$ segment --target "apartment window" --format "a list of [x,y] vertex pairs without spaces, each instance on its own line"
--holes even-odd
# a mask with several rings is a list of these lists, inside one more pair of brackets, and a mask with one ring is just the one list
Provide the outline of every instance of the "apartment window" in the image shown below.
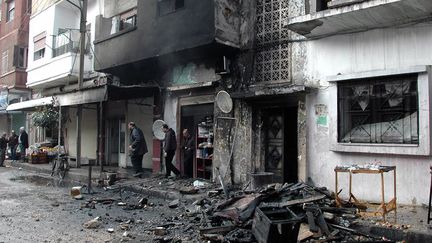
[[34,47],[34,60],[38,60],[44,57],[45,53],[46,36],[46,32],[43,32],[33,37]]
[[418,102],[417,75],[401,75],[384,78],[374,78],[360,82],[360,80],[338,83],[338,142],[345,143],[406,144],[419,144],[418,117]]
[[27,48],[25,47],[14,46],[14,58],[13,63],[15,67],[21,68],[25,68],[27,65]]
[[136,26],[137,10],[136,8],[135,8],[120,15],[120,30],[126,29],[131,27]]
[[7,2],[7,22],[12,21],[14,19],[15,11],[15,1],[13,0],[11,0]]
[[180,9],[184,8],[185,2],[184,0],[159,0],[158,3],[158,10],[159,16],[162,16],[175,12]]
[[1,72],[1,74],[4,74],[8,72],[8,50],[7,50],[3,52],[2,55]]

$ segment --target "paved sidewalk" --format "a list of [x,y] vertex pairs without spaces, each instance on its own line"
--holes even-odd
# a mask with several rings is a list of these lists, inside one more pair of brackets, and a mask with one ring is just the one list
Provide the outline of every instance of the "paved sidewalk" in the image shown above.
[[[18,162],[16,161],[14,162],[10,160],[6,160],[4,165],[16,168],[20,168],[24,170],[38,173],[51,175],[52,169],[52,164],[34,164]],[[89,166],[85,165],[80,168],[70,168],[66,175],[66,179],[72,181],[77,182],[81,182],[86,183],[88,180]],[[134,179],[132,176],[133,170],[116,167],[104,167],[104,172],[113,172],[118,174],[123,179]],[[101,173],[100,166],[92,166],[92,180],[100,179]]]

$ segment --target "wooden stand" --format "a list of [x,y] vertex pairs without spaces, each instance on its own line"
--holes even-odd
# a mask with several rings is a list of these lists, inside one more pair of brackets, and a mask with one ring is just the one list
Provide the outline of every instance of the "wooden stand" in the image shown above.
[[[352,190],[352,174],[381,174],[381,203],[379,207],[373,212],[361,212],[360,215],[363,216],[382,216],[385,222],[386,216],[389,212],[394,211],[396,220],[396,208],[397,210],[396,197],[396,166],[381,166],[381,168],[377,170],[371,169],[356,169],[352,170],[345,168],[338,168],[338,167],[334,169],[335,173],[336,203],[340,208],[342,205],[342,201],[339,197],[338,192],[338,173],[341,172],[349,173],[349,201],[360,208],[367,208],[364,204],[360,203],[357,198],[353,195]],[[394,183],[394,196],[390,201],[386,203],[385,199],[384,180],[384,173],[393,171]]]

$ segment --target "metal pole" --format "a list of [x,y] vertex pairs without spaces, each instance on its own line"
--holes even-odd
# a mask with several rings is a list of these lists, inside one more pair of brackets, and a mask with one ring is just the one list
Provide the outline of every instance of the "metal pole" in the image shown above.
[[103,136],[103,102],[100,102],[99,105],[98,123],[99,129],[99,149],[98,147],[99,154],[98,152],[99,157],[100,167],[100,171],[102,172],[104,168],[103,162],[104,162],[102,154],[104,142],[103,141],[104,137]]
[[58,152],[57,157],[59,162],[60,161],[59,158],[60,160],[60,155],[61,139],[61,127],[62,123],[61,125],[62,115],[62,108],[63,107],[59,106],[59,110],[58,127],[58,149],[57,154]]
[[[87,0],[82,0],[81,16],[80,27],[80,58],[79,67],[78,90],[82,90],[83,85],[84,71],[84,59],[85,55],[86,37],[86,30],[87,8]],[[77,156],[76,161],[78,169],[81,165],[81,131],[82,105],[77,105],[77,135],[76,150]]]
[[[97,138],[96,155],[96,165],[100,165],[100,140],[101,136],[100,121],[100,115],[101,103],[97,103],[97,114],[96,112],[97,118]],[[102,173],[102,170],[101,171]]]

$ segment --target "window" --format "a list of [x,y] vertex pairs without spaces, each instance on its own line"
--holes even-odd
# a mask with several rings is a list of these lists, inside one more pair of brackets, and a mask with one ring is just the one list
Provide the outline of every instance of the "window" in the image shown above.
[[47,32],[42,32],[34,37],[33,39],[34,43],[34,60],[37,60],[43,58],[45,54],[46,33]]
[[11,0],[7,2],[7,22],[12,21],[14,19],[15,11],[15,1],[13,0]]
[[2,55],[1,73],[2,74],[4,74],[8,72],[8,50],[7,50],[3,52]]
[[356,143],[419,144],[418,117],[418,104],[417,75],[400,75],[383,78],[373,78],[360,83],[358,81],[343,82],[338,85],[338,142],[345,143]]
[[174,12],[182,8],[184,8],[184,0],[159,0],[158,3],[158,10],[159,16],[163,16]]
[[26,12],[26,13],[31,14],[32,10],[32,0],[27,0],[27,2],[26,9],[27,7]]
[[34,52],[34,61],[38,60],[44,57],[45,53],[45,48],[39,50]]
[[136,26],[137,10],[136,8],[135,8],[120,15],[120,23],[119,30],[121,30]]
[[27,65],[27,48],[25,47],[14,46],[14,54],[13,65],[16,67],[21,68],[25,68]]

